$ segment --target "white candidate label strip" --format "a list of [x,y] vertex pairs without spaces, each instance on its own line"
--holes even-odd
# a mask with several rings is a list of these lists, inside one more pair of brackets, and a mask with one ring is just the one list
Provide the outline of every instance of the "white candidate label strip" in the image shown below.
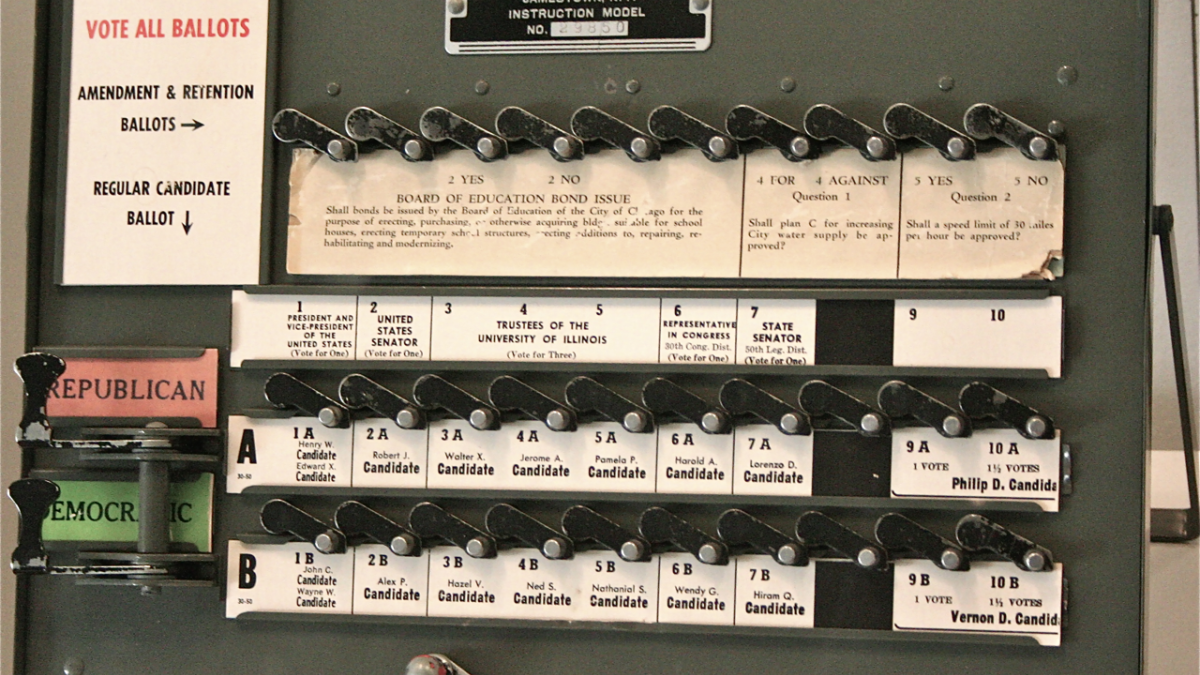
[[1060,503],[1061,439],[1031,440],[1010,429],[976,429],[970,438],[945,438],[931,428],[895,428],[892,433],[892,496],[899,498],[944,498],[1034,502],[1047,512],[1058,512]]
[[897,631],[930,631],[983,634],[1031,636],[1043,646],[1061,645],[1063,568],[1057,563],[1053,571],[1036,573],[1022,571],[1010,562],[972,562],[970,571],[963,572],[946,571],[926,560],[897,560],[894,572],[893,627]]
[[571,451],[577,469],[571,480],[572,490],[595,492],[652,493],[655,489],[658,439],[655,433],[629,433],[619,423],[606,422],[581,425],[575,435],[575,444]]
[[537,491],[561,491],[574,489],[580,473],[578,465],[580,454],[576,449],[577,441],[581,438],[577,432],[557,432],[549,429],[543,422],[533,420],[504,424],[496,434],[494,447],[507,444],[507,451],[501,451],[508,460],[500,469],[505,476],[500,481],[504,488]]
[[665,298],[662,302],[660,344],[658,362],[666,364],[731,364],[734,358],[737,333],[737,301],[732,299],[677,299]]
[[358,297],[358,315],[355,357],[360,360],[418,361],[430,359],[431,301],[428,297],[387,296],[370,297]]
[[1044,369],[1051,378],[1062,377],[1063,308],[1061,296],[1053,296],[1042,300],[896,300],[893,365],[897,367],[996,368]]
[[1056,263],[1063,258],[1063,234],[1064,166],[1062,160],[1053,162],[1029,161],[1018,149],[1005,147],[981,153],[972,161],[949,162],[933,148],[920,148],[904,153],[904,179],[899,278],[909,279],[1004,279],[1027,278],[1054,279]]
[[816,300],[738,300],[736,363],[746,365],[781,366],[803,366],[813,364],[815,352]]
[[731,494],[733,482],[733,434],[707,434],[694,424],[663,424],[658,426],[658,477],[656,491],[662,494]]
[[731,627],[734,623],[734,612],[736,581],[736,566],[732,561],[726,565],[708,565],[701,563],[689,553],[669,553],[658,556],[659,576],[658,623],[723,625]]
[[72,13],[68,128],[62,131],[67,143],[62,282],[68,285],[229,285],[257,283],[259,273],[262,208],[268,14],[268,0],[211,0],[200,5],[183,0],[90,0],[73,3]]
[[504,618],[505,611],[501,605],[501,598],[509,592],[508,582],[501,566],[497,565],[497,559],[474,559],[457,547],[436,547],[427,551],[429,588],[427,616],[434,617]]
[[425,616],[428,591],[428,574],[430,565],[428,550],[419,556],[396,556],[386,545],[368,544],[353,548],[354,568],[353,613],[359,615],[410,616]]
[[428,473],[426,463],[429,437],[425,430],[408,430],[398,427],[393,421],[380,418],[372,418],[353,421],[353,461],[351,479],[353,487],[390,488],[425,488]]
[[736,557],[736,597],[734,621],[735,625],[795,628],[814,628],[815,573],[816,565],[811,563],[805,566],[784,566],[765,554]]
[[226,591],[226,618],[234,618],[246,612],[337,614],[350,614],[352,609],[352,594],[354,582],[354,555],[350,553],[331,555],[320,554],[308,543],[253,545],[230,539],[228,549]]
[[263,419],[232,415],[228,419],[226,488],[229,493],[240,493],[249,486],[323,487],[351,487],[353,437],[351,429],[330,429],[309,418]]
[[238,368],[248,359],[297,360],[301,359],[350,360],[355,358],[356,327],[358,310],[356,296],[307,296],[251,295],[241,291],[232,291],[231,367]]
[[734,455],[733,494],[789,496],[812,496],[813,435],[785,435],[772,425],[762,424],[734,427]]
[[659,299],[508,298],[490,297],[462,298],[437,296],[433,301],[433,359],[441,361],[484,361],[612,363],[657,363]]
[[511,474],[504,470],[510,463],[509,447],[502,435],[505,431],[479,431],[470,426],[468,422],[460,420],[443,420],[430,423],[428,430],[428,474],[427,487],[431,489],[505,489]]
[[534,548],[518,548],[500,551],[488,569],[489,579],[485,584],[503,588],[507,591],[498,597],[499,613],[504,619],[571,620],[576,619],[581,605],[581,588],[577,577],[581,566],[578,560],[551,560],[544,557]]
[[397,152],[371,153],[352,163],[338,163],[315,151],[296,150],[291,166],[287,266],[290,274],[447,275],[542,277],[737,277],[743,169],[740,162],[712,163],[696,150],[681,151],[662,162],[633,163],[620,151],[602,151],[566,166],[544,152],[523,153],[492,164],[480,163],[470,151],[454,151],[438,157],[437,162],[410,163]]
[[626,562],[614,553],[603,551],[576,552],[574,560],[576,568],[575,580],[579,588],[574,597],[580,598],[575,618],[581,621],[652,623],[657,621],[658,603],[659,564],[657,558],[644,562]]

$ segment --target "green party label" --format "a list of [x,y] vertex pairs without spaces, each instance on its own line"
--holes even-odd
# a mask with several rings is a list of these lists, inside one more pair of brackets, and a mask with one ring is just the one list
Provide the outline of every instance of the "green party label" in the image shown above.
[[[137,540],[139,503],[138,482],[56,481],[61,491],[59,498],[52,506],[43,524],[42,533],[45,541],[88,541],[133,542]],[[171,512],[170,533],[172,542],[194,544],[199,552],[211,552],[211,523],[213,474],[202,474],[198,480],[189,483],[171,482],[169,494]]]

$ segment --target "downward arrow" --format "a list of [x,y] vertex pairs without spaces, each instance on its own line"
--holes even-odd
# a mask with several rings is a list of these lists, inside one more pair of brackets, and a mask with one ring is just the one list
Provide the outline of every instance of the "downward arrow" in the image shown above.
[[197,130],[205,125],[201,123],[194,119],[191,123],[183,123],[179,125],[182,127],[189,127],[193,129],[193,131]]
[[185,232],[185,236],[190,234],[190,230],[194,224],[190,220],[190,211],[185,211],[185,221],[181,224]]

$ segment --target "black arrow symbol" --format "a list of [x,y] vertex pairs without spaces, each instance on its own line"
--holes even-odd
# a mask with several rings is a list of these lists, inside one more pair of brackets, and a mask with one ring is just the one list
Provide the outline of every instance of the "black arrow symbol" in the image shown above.
[[182,127],[190,127],[194,131],[206,125],[194,119],[191,123],[183,123],[179,125]]
[[190,230],[194,224],[190,220],[190,211],[185,211],[185,221],[181,224],[185,232],[185,236],[190,234]]

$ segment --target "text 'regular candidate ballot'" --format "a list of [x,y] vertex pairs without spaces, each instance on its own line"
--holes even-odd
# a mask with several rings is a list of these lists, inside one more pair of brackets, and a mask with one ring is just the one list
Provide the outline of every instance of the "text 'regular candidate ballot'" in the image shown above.
[[71,285],[129,284],[134,285],[239,284],[257,281],[262,198],[268,4],[267,0],[216,0],[200,4],[170,0],[80,0],[73,5],[67,135],[67,178],[64,223],[62,282]]

